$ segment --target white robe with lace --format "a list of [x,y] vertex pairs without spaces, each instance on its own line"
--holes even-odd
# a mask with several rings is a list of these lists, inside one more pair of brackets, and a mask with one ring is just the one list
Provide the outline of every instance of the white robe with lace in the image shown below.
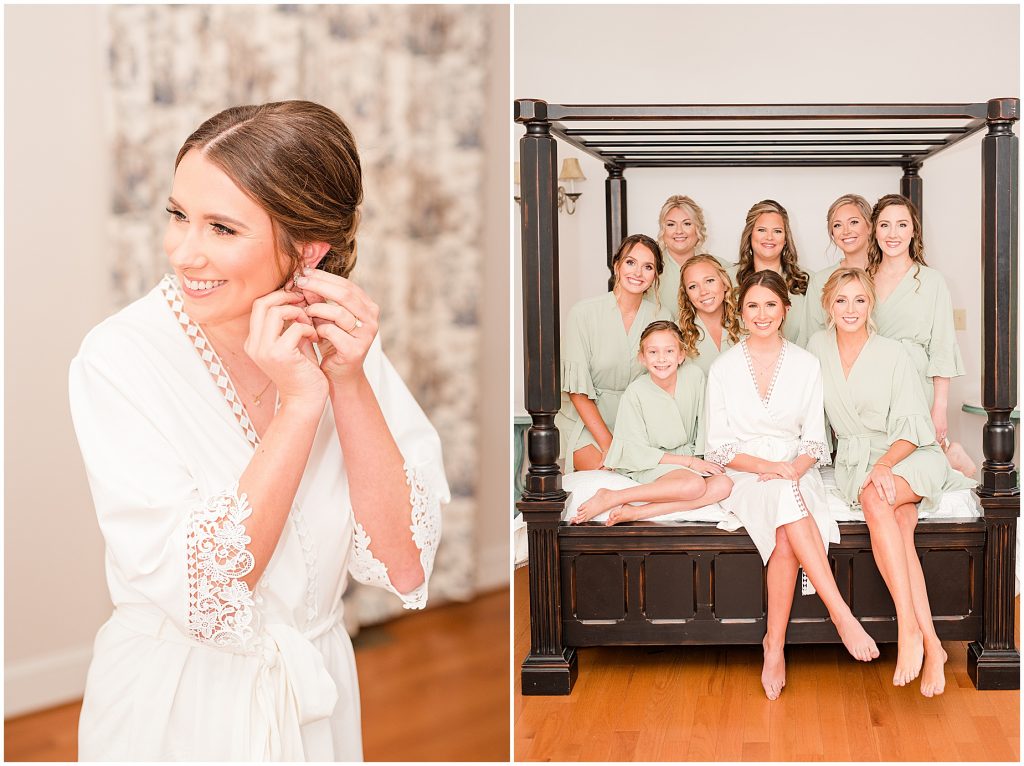
[[825,442],[822,374],[818,359],[794,343],[785,342],[766,396],[762,399],[757,388],[745,340],[721,354],[709,368],[705,413],[707,428],[705,459],[726,465],[738,454],[747,454],[764,460],[790,462],[803,453],[814,457],[816,462],[797,482],[781,479],[759,481],[757,474],[727,469],[727,475],[735,482],[731,494],[719,503],[733,518],[718,525],[725,529],[745,528],[766,564],[775,546],[776,528],[810,515],[817,526],[826,550],[830,542],[839,542],[839,530],[829,511],[827,494],[816,467],[831,462]]
[[[278,544],[254,592],[241,579],[254,565],[243,525],[252,511],[236,486],[259,441],[226,373],[199,327],[184,312],[176,282],[169,276],[152,292],[91,330],[70,370],[71,409],[106,547],[106,574],[115,612],[97,635],[79,724],[80,760],[358,760],[362,758],[357,678],[351,642],[341,622],[342,596],[348,576],[395,591],[351,509],[346,472],[329,401],[318,428],[309,461]],[[440,533],[440,504],[449,500],[438,436],[375,341],[363,366],[405,462],[414,514],[410,528],[428,578]],[[408,609],[424,606],[427,583],[401,597]]]

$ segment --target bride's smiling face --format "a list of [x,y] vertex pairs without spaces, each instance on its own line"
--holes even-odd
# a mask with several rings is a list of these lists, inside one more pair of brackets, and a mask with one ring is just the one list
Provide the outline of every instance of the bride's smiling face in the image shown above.
[[772,290],[759,284],[749,288],[745,294],[741,308],[741,313],[744,324],[752,336],[759,337],[769,337],[777,334],[786,316],[786,306],[779,296]]
[[286,260],[278,253],[272,219],[261,207],[239,188],[227,174],[196,150],[191,150],[182,159],[175,172],[168,208],[169,218],[163,244],[169,261],[181,285],[187,313],[198,323],[217,325],[249,317],[254,300],[279,288],[285,278]]

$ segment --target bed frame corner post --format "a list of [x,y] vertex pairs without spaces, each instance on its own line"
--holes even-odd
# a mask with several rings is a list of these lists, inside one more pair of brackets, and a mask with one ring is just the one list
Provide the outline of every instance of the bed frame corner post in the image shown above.
[[520,669],[523,695],[569,694],[577,676],[576,650],[562,646],[558,529],[567,499],[558,465],[559,435],[553,421],[561,403],[559,328],[557,152],[545,101],[521,100],[515,101],[515,121],[525,124],[527,132],[520,140],[525,369],[525,405],[533,421],[527,433],[528,468],[523,496],[517,504],[527,524],[529,557],[531,648]]
[[982,639],[968,644],[968,672],[977,689],[1020,689],[1020,653],[1014,645],[1014,620],[1015,534],[1020,506],[1020,494],[1014,458],[1014,427],[1010,417],[1016,403],[1017,375],[1017,296],[1018,146],[1012,124],[1019,119],[1019,100],[1007,98],[988,101],[988,132],[982,143],[982,232],[983,336],[982,404],[988,415],[983,430],[984,461],[978,493],[986,523]]
[[607,265],[609,272],[608,290],[612,290],[614,286],[614,274],[612,264],[615,253],[627,235],[626,181],[623,175],[623,168],[613,164],[606,164],[605,168],[608,174],[605,184],[606,233],[607,239]]
[[900,182],[900,193],[912,201],[918,212],[919,216],[923,223],[923,180],[919,174],[919,170],[920,166],[916,164],[908,164],[903,166],[903,175]]

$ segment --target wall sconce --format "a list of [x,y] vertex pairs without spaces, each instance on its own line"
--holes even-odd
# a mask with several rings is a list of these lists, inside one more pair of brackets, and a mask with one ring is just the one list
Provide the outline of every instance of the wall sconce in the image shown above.
[[[567,158],[563,160],[558,180],[562,182],[568,182],[568,192],[563,184],[558,186],[557,207],[560,212],[563,208],[568,215],[575,214],[576,202],[583,192],[575,192],[575,182],[587,180],[576,158]],[[514,162],[514,183],[518,193],[521,182],[520,162]],[[515,203],[520,203],[521,197],[517,192],[514,196]]]
[[560,212],[564,208],[566,213],[571,215],[575,212],[576,202],[582,193],[575,191],[575,184],[577,180],[582,181],[586,180],[577,158],[565,158],[562,164],[561,171],[558,177],[558,181],[567,181],[570,186],[567,192],[564,186],[558,186],[558,208]]

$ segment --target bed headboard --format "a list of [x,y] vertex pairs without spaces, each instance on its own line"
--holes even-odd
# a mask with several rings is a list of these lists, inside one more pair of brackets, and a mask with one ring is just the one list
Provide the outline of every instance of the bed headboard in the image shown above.
[[563,105],[530,98],[514,101],[514,118],[527,129],[520,141],[525,362],[525,405],[534,420],[526,438],[530,465],[525,482],[524,503],[564,500],[557,460],[559,443],[552,419],[560,406],[557,181],[557,140],[601,161],[605,166],[607,265],[627,231],[626,170],[635,168],[704,167],[901,167],[900,191],[921,210],[923,198],[922,164],[947,148],[988,127],[982,143],[982,233],[983,333],[982,404],[988,416],[982,432],[984,458],[979,496],[1008,499],[1019,509],[1019,490],[1014,458],[1014,428],[1009,417],[1017,401],[1017,140],[1012,126],[1019,118],[1019,98],[1001,98],[979,103],[923,104],[873,104]]

